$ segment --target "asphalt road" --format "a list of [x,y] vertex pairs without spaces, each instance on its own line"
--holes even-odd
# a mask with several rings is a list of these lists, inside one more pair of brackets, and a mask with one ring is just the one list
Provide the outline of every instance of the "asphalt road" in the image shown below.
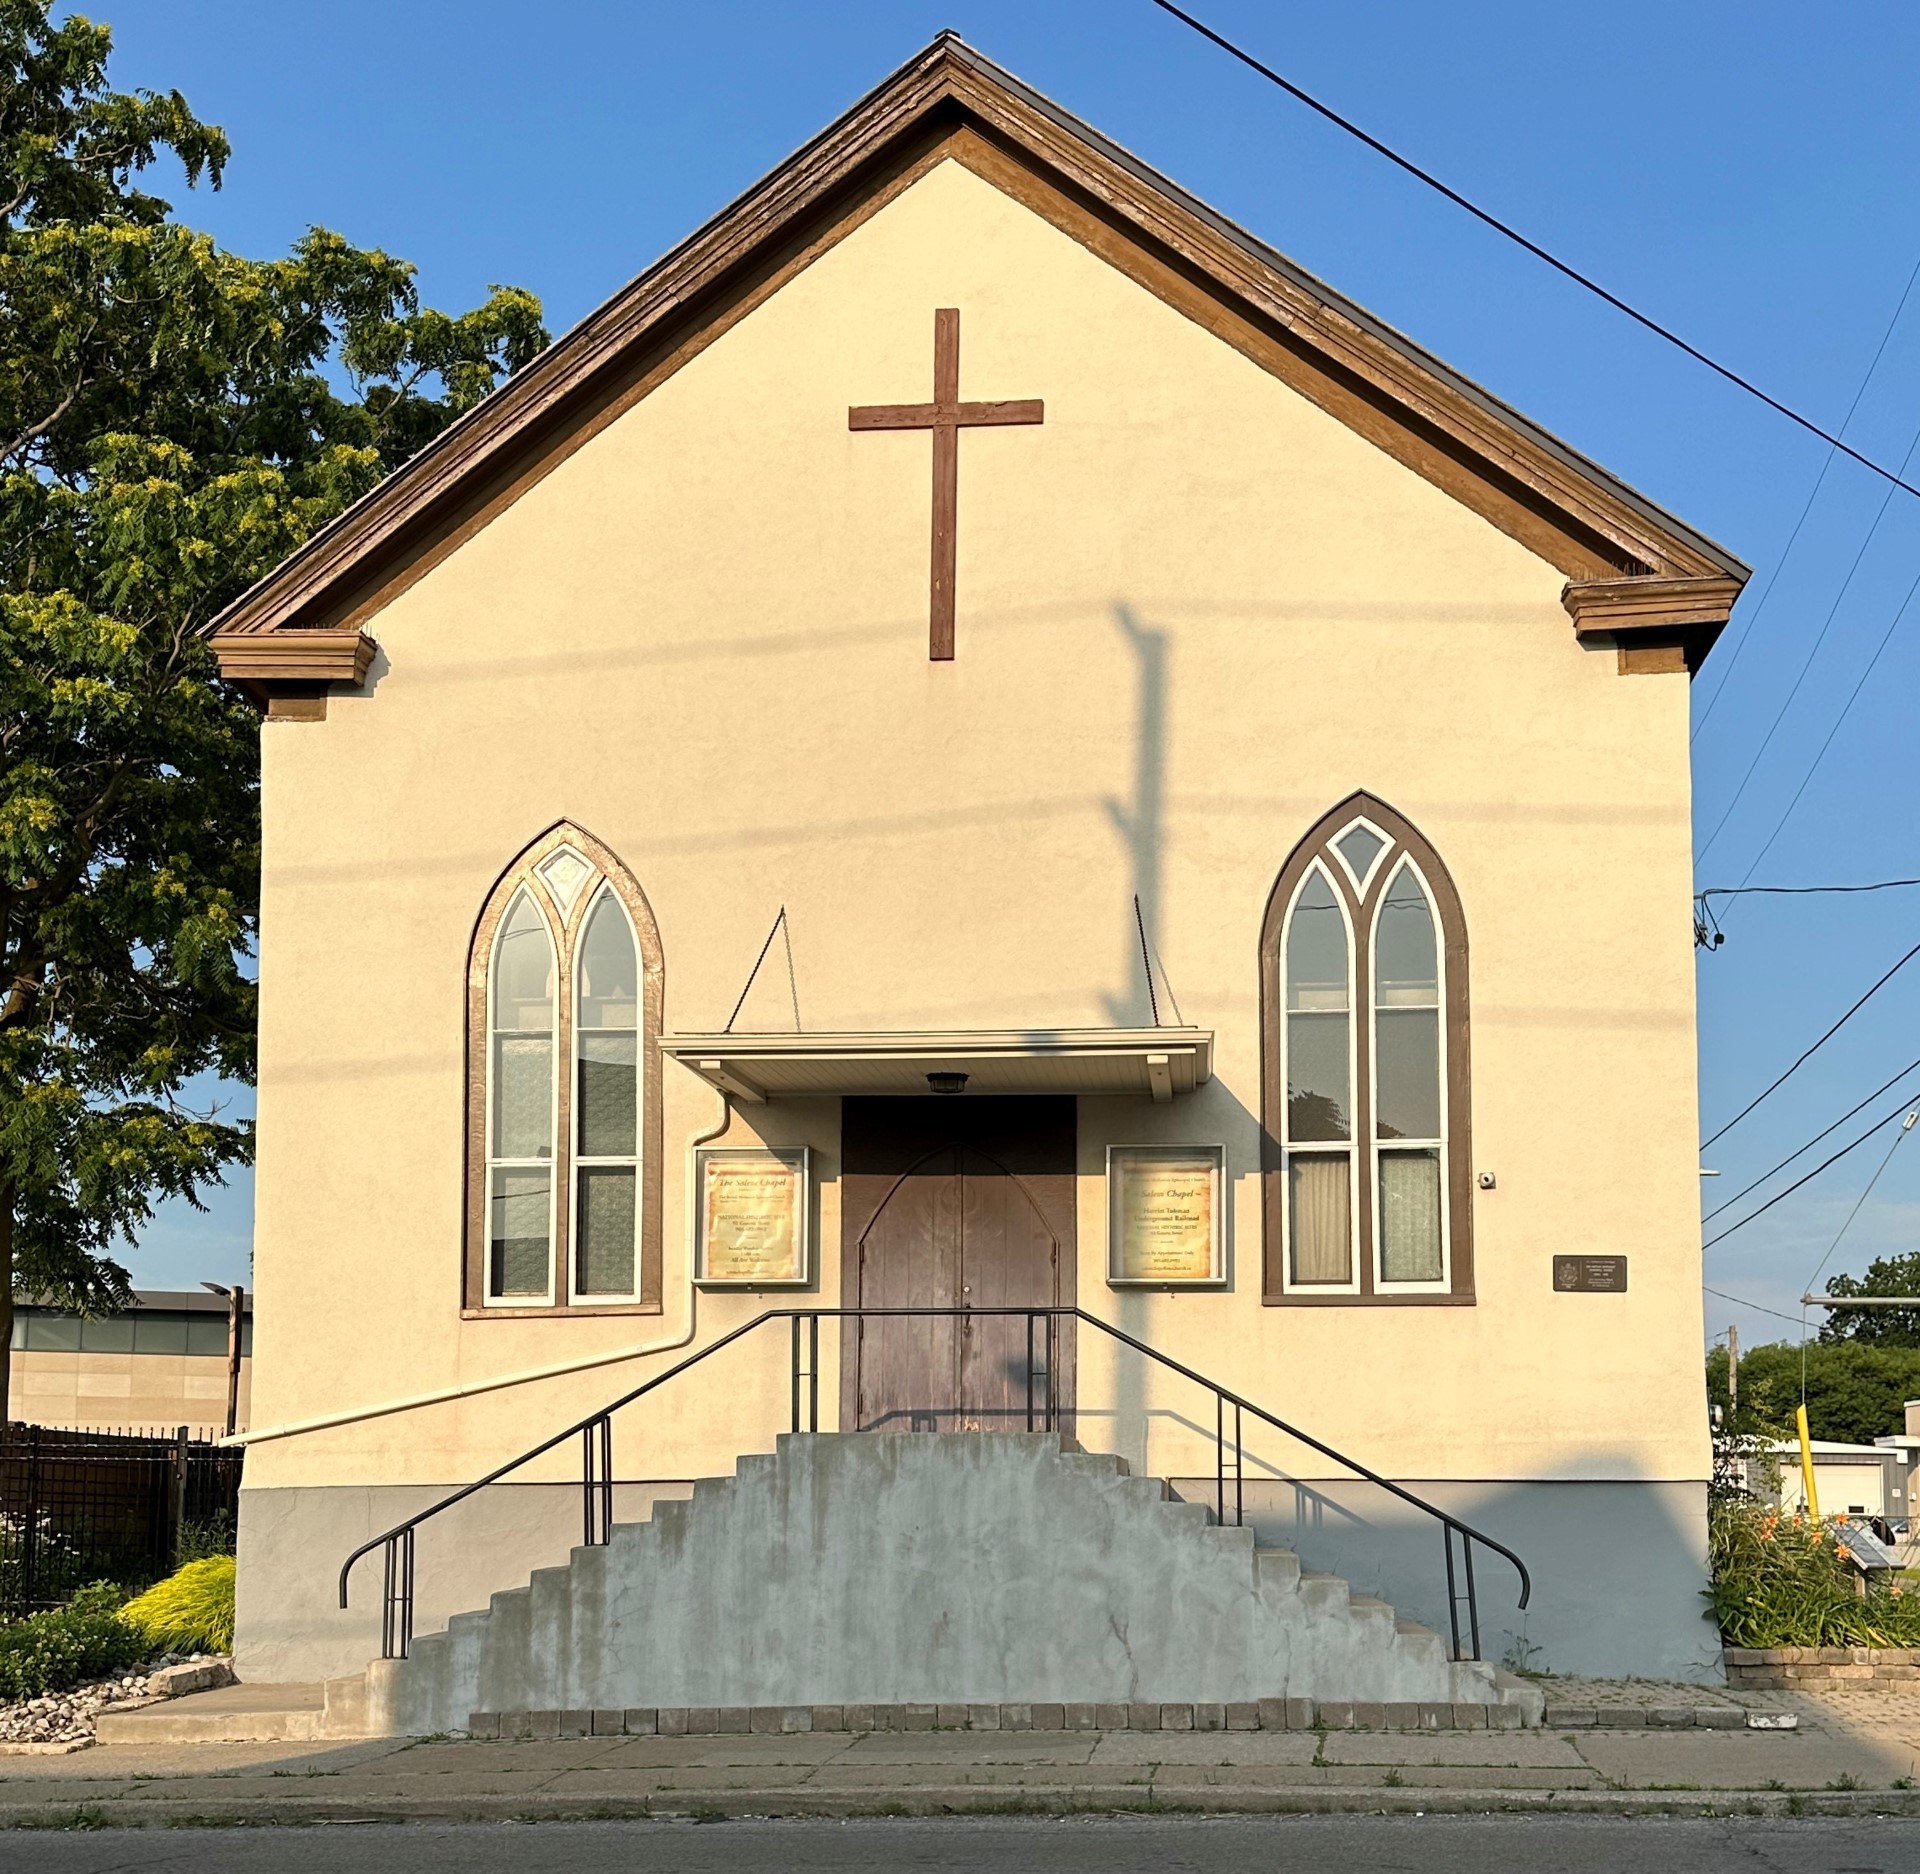
[[16,1832],[0,1835],[0,1867],[29,1874],[389,1874],[651,1874],[944,1874],[948,1870],[991,1870],[993,1874],[1363,1874],[1768,1874],[1920,1874],[1920,1821],[1799,1821],[1341,1816],[1252,1818],[1128,1818],[658,1822],[514,1825],[336,1825],[312,1828]]

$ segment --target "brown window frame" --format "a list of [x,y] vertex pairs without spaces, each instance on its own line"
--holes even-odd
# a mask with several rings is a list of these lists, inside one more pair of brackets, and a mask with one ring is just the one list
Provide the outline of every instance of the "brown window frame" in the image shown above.
[[[662,1071],[659,1044],[664,1008],[664,961],[657,922],[638,882],[610,848],[576,824],[562,820],[529,844],[499,876],[484,902],[469,945],[466,1006],[466,1107],[462,1316],[486,1320],[657,1313],[662,1312]],[[547,922],[556,953],[554,1222],[550,1303],[487,1302],[486,1290],[488,1211],[487,1079],[489,1060],[491,963],[500,922],[522,889],[531,894]],[[570,1264],[574,1219],[574,962],[585,922],[604,887],[618,895],[628,915],[636,941],[641,978],[638,1043],[641,1109],[637,1156],[639,1185],[638,1300],[571,1301]],[[570,845],[593,869],[567,908],[562,906],[538,868],[555,853]]]
[[[1407,818],[1371,794],[1358,790],[1321,817],[1292,850],[1269,895],[1260,938],[1260,1020],[1262,1075],[1263,1302],[1269,1306],[1313,1307],[1474,1305],[1469,978],[1466,924],[1457,888],[1433,846]],[[1374,1017],[1370,938],[1376,901],[1404,857],[1412,859],[1430,893],[1441,932],[1446,1069],[1442,1091],[1446,1116],[1445,1195],[1449,1233],[1449,1285],[1445,1291],[1380,1290],[1376,1285],[1375,1194],[1371,1031]],[[1360,1164],[1355,1180],[1357,1289],[1335,1293],[1288,1290],[1285,1280],[1286,1159],[1283,1141],[1286,1104],[1282,1050],[1285,1016],[1283,977],[1287,913],[1297,888],[1316,860],[1340,893],[1351,931],[1355,1134]],[[1362,817],[1390,839],[1388,850],[1375,862],[1364,892],[1356,890],[1333,847],[1334,839]]]

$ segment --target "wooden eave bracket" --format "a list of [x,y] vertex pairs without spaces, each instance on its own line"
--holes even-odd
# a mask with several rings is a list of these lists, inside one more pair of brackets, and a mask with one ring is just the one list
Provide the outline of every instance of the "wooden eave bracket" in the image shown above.
[[1725,625],[1744,582],[1731,575],[1648,575],[1613,579],[1568,581],[1561,595],[1581,643],[1603,648],[1610,643],[1617,648],[1619,674],[1691,673],[1697,669]]
[[327,690],[334,684],[360,685],[365,678],[378,647],[364,631],[288,628],[268,631],[229,631],[215,633],[210,640],[222,677],[236,684],[269,718],[317,721],[325,717]]

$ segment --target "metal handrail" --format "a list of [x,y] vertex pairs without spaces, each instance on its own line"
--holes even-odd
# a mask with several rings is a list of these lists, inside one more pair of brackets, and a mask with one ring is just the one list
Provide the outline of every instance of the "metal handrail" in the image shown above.
[[[1216,1515],[1226,1522],[1226,1480],[1234,1481],[1234,1523],[1244,1521],[1241,1416],[1245,1412],[1441,1523],[1444,1535],[1449,1613],[1455,1659],[1479,1658],[1479,1627],[1472,1550],[1475,1541],[1510,1562],[1520,1579],[1519,1610],[1529,1607],[1531,1575],[1518,1554],[1494,1538],[1135,1336],[1074,1305],[986,1308],[789,1308],[769,1310],[732,1330],[596,1411],[356,1548],[338,1572],[339,1606],[349,1606],[349,1576],[356,1563],[376,1549],[386,1546],[383,1657],[406,1657],[412,1638],[414,1534],[420,1525],[578,1436],[582,1439],[584,1546],[603,1546],[611,1532],[613,1499],[611,1416],[774,1320],[792,1323],[792,1431],[802,1432],[802,1380],[807,1380],[806,1430],[818,1432],[818,1327],[821,1319],[934,1318],[1024,1318],[1028,1324],[1027,1399],[1028,1430],[1035,1415],[1033,1347],[1034,1323],[1047,1322],[1045,1429],[1054,1428],[1053,1369],[1054,1323],[1063,1319],[1083,1323],[1213,1394],[1216,1402]],[[1462,1599],[1468,1608],[1470,1650],[1462,1650],[1459,1614]],[[1460,1541],[1466,1590],[1457,1592],[1454,1547]],[[1229,1466],[1226,1412],[1233,1408],[1232,1461]],[[802,1324],[807,1323],[810,1350],[803,1369]]]

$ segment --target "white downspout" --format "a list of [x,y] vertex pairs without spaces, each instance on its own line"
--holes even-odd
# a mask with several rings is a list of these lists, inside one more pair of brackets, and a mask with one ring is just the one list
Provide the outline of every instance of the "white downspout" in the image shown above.
[[[692,1254],[688,1254],[687,1318],[684,1330],[672,1338],[445,1389],[223,1437],[218,1442],[221,1446],[237,1447],[311,1433],[593,1369],[684,1347],[694,1339],[698,1293],[692,1282]],[[723,1135],[731,1125],[731,1096],[722,1090],[720,1116],[714,1125],[690,1138],[687,1149],[689,1204],[699,1203],[699,1193],[693,1177],[696,1149]],[[693,1228],[693,1211],[689,1208],[689,1237]]]

